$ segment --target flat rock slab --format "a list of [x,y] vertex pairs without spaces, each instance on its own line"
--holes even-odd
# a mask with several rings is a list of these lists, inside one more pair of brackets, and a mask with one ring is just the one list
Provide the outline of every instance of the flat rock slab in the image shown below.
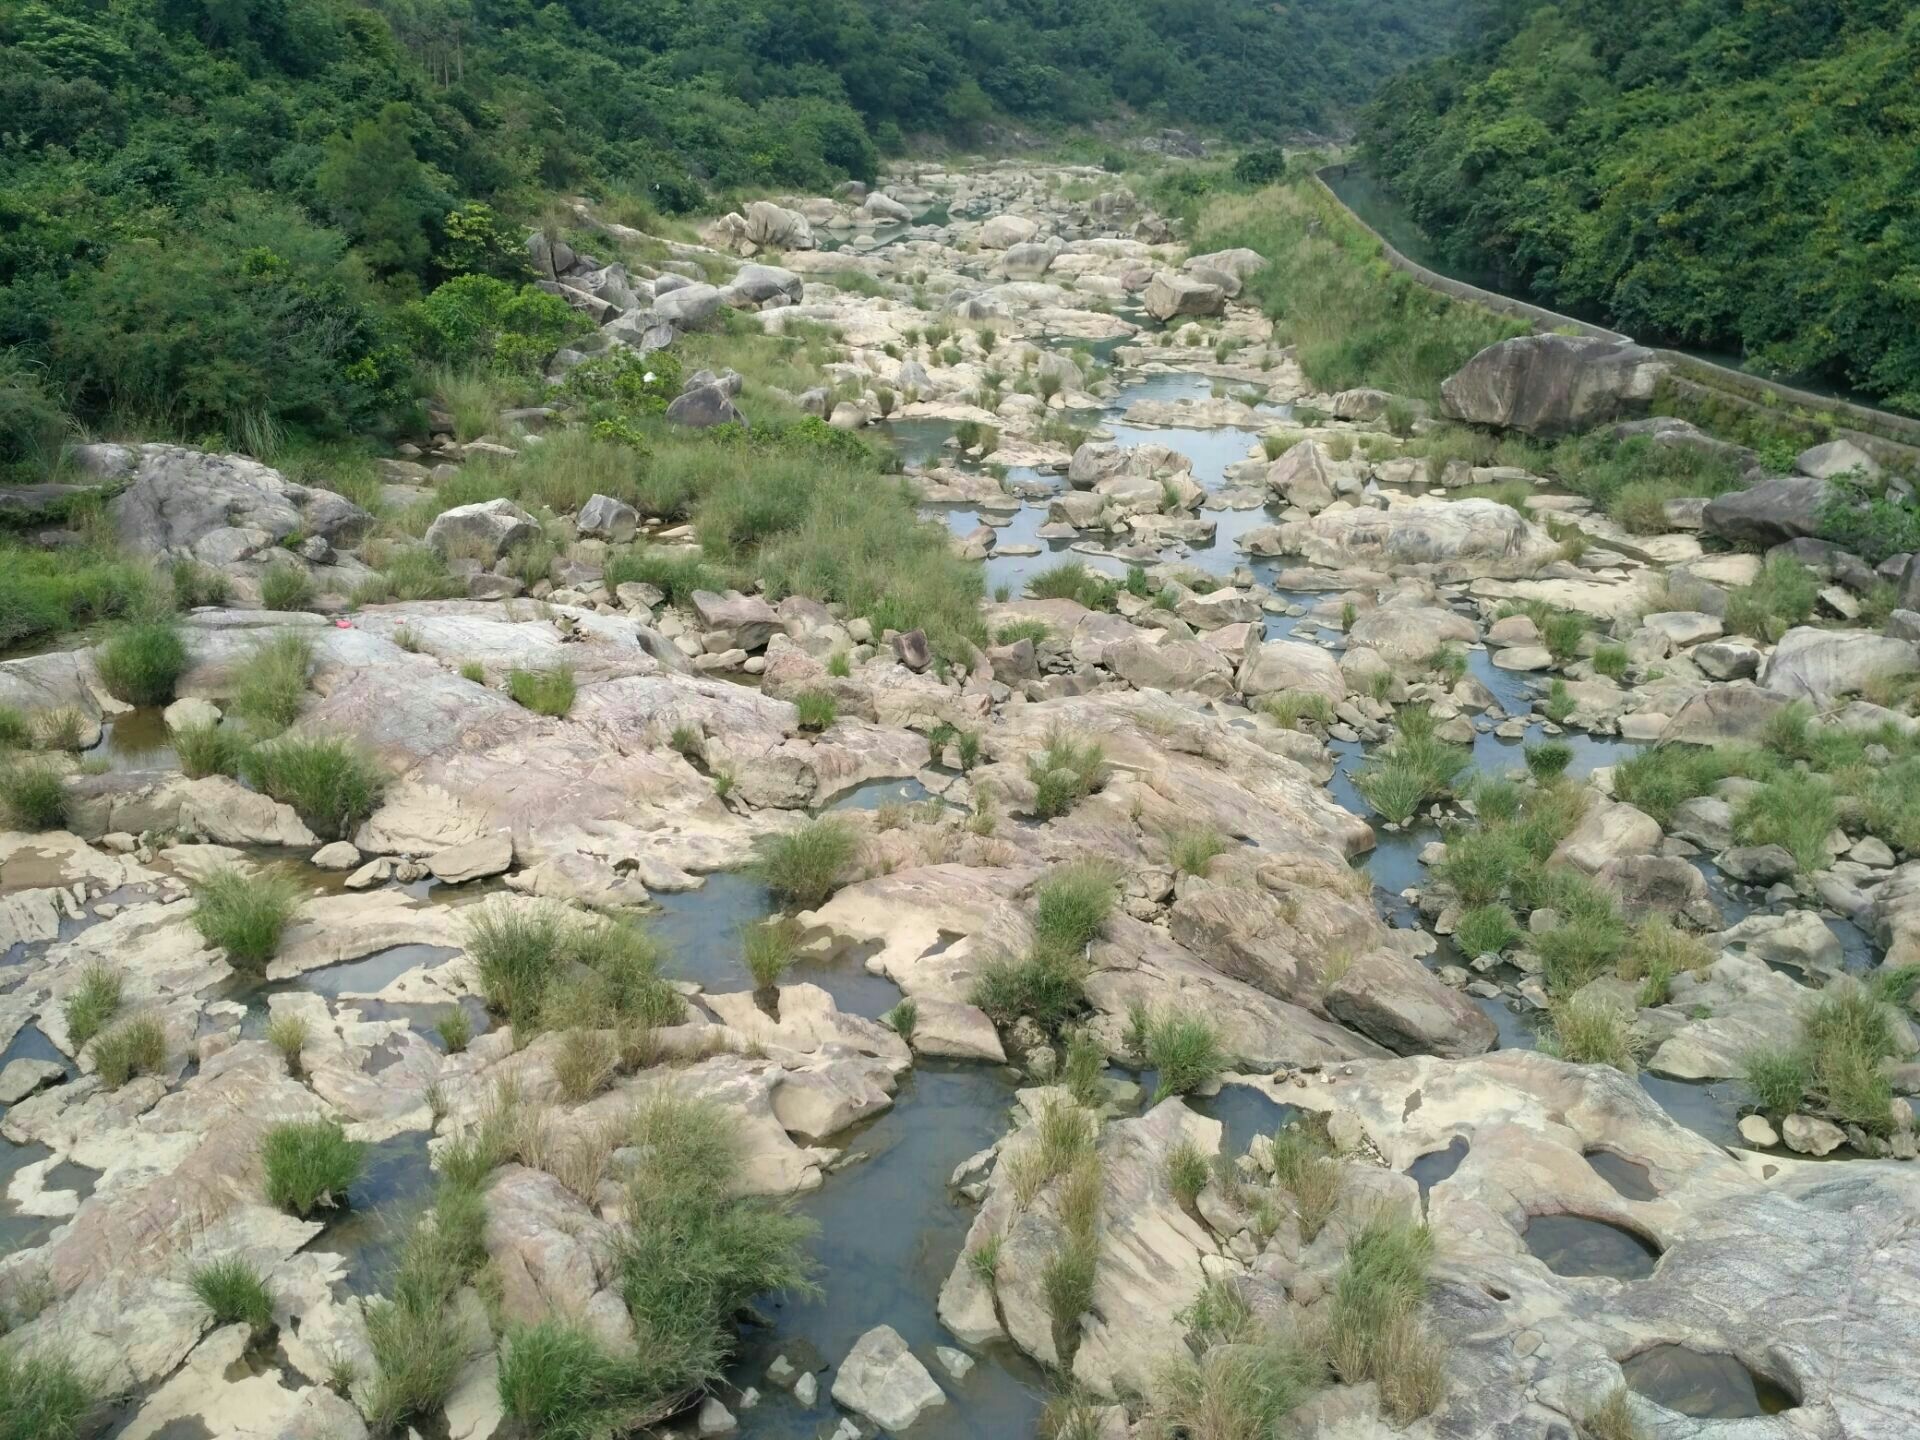
[[890,1326],[881,1325],[863,1334],[843,1361],[831,1391],[834,1400],[891,1432],[904,1431],[926,1410],[946,1403],[946,1397],[922,1363],[911,1353],[903,1337]]

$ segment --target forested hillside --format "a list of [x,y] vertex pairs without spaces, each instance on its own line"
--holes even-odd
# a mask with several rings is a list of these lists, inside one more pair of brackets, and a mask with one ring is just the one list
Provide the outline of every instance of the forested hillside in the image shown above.
[[1451,1],[1044,0],[802,0],[525,3],[517,0],[137,0],[113,6],[28,0],[0,7],[0,346],[12,347],[13,409],[28,379],[82,417],[139,416],[193,433],[251,414],[303,427],[350,426],[384,407],[406,381],[390,320],[394,305],[468,270],[510,274],[521,222],[550,195],[581,191],[674,213],[703,205],[718,191],[787,186],[818,191],[842,176],[872,177],[880,155],[919,135],[974,141],[996,120],[1051,127],[1127,116],[1264,135],[1333,123],[1392,66],[1442,48]]
[[1920,413],[1920,9],[1896,0],[1493,0],[1468,25],[1479,39],[1460,55],[1426,63],[1389,82],[1371,110],[1365,133],[1375,167],[1458,259],[1493,264],[1559,307],[1594,307],[1634,333],[1744,352],[1782,372],[1821,375]]

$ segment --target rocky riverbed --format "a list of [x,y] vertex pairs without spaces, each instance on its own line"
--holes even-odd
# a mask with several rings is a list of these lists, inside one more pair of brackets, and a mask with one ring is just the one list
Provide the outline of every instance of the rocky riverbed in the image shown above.
[[[1152,1435],[1168,1367],[1226,1364],[1251,1340],[1201,1323],[1228,1293],[1264,1334],[1307,1337],[1339,1321],[1343,1278],[1378,1226],[1426,1223],[1432,1280],[1415,1320],[1438,1377],[1412,1400],[1399,1376],[1336,1364],[1289,1421],[1298,1435],[1567,1436],[1613,1405],[1624,1436],[1903,1437],[1920,1432],[1920,1390],[1906,1377],[1920,1283],[1910,964],[1920,962],[1920,860],[1894,798],[1826,778],[1849,766],[1900,774],[1920,651],[1920,566],[1871,566],[1813,537],[1824,477],[1879,463],[1842,440],[1727,495],[1669,501],[1670,531],[1639,535],[1527,469],[1429,462],[1425,407],[1376,390],[1317,395],[1245,288],[1266,262],[1252,250],[1189,255],[1166,222],[1096,173],[1011,166],[898,175],[879,192],[747,206],[647,273],[535,237],[535,266],[598,326],[572,355],[666,348],[728,306],[768,331],[827,326],[834,358],[798,403],[835,427],[890,435],[928,517],[984,569],[986,642],[961,666],[863,616],[803,598],[603,584],[609,546],[693,538],[604,496],[578,509],[550,574],[529,586],[496,563],[540,525],[509,499],[449,509],[426,534],[465,577],[465,597],[347,606],[376,517],[251,460],[156,444],[84,447],[126,548],[221,570],[231,598],[183,617],[190,663],[165,714],[113,700],[88,647],[0,661],[0,704],[79,732],[62,830],[0,833],[0,1289],[17,1321],[6,1345],[70,1355],[119,1400],[110,1435],[359,1437],[370,1433],[366,1313],[449,1145],[479,1129],[504,1090],[541,1114],[544,1137],[488,1181],[485,1296],[466,1290],[468,1348],[433,1434],[504,1437],[494,1333],[554,1314],[632,1339],[609,1259],[622,1201],[596,1137],[663,1090],[721,1106],[743,1137],[742,1184],[816,1219],[821,1288],[745,1319],[728,1385],[661,1424],[673,1434],[997,1436],[1030,1432],[1050,1393],[1072,1389],[1074,1434]],[[646,1057],[571,1100],[565,1034],[515,1039],[466,954],[477,926],[563,911],[643,916],[688,1004]],[[172,732],[222,723],[262,645],[298,633],[312,658],[294,735],[350,737],[389,777],[380,803],[343,837],[233,777],[183,773]],[[1447,383],[1451,418],[1543,436],[1620,425],[1654,445],[1722,446],[1681,422],[1646,418],[1651,358],[1551,336],[1506,342]],[[988,1014],[982,984],[1044,940],[1037,897],[1054,875],[1099,861],[1117,902],[1084,946],[1068,1030]],[[828,897],[792,914],[800,959],[775,990],[756,993],[739,961],[741,931],[780,908],[751,862],[826,815],[852,839]],[[346,1208],[297,1218],[264,1199],[259,1142],[279,1121],[337,1119],[372,1157]],[[292,877],[300,906],[263,975],[246,975],[193,924],[195,884],[226,868]],[[104,965],[165,1032],[164,1062],[113,1089],[70,1028],[71,998]],[[1837,1005],[1877,1034],[1851,1105],[1817,1072],[1781,1103],[1747,1087],[1754,1051],[1796,1052]],[[443,433],[388,463],[402,503],[566,422],[544,407],[464,446]],[[273,1299],[272,1346],[212,1322],[187,1272],[235,1254],[259,1270]],[[1743,605],[1778,551],[1819,582],[1811,612],[1773,635],[1740,633]],[[1141,1048],[1143,1020],[1204,1027],[1226,1064],[1182,1087]],[[668,412],[688,426],[753,417],[736,376],[698,374]],[[578,694],[558,718],[515,702],[507,677],[567,666]],[[295,563],[321,588],[310,610],[263,609],[270,570]],[[1051,1275],[1076,1244],[1090,1257],[1082,1307],[1063,1315]],[[1666,758],[1744,747],[1776,757],[1707,774]],[[1603,1010],[1615,1064],[1586,1063],[1575,1025]],[[305,1023],[296,1066],[266,1036],[281,1017]],[[1809,840],[1780,808],[1831,821]]]

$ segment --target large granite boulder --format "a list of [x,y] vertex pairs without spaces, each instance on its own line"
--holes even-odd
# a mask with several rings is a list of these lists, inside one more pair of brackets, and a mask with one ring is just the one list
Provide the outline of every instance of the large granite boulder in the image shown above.
[[1542,438],[1565,435],[1644,412],[1666,367],[1651,352],[1638,346],[1603,339],[1554,335],[1530,335],[1499,342],[1482,351],[1442,384],[1442,408],[1452,419],[1519,430]]
[[1214,315],[1220,313],[1225,303],[1225,293],[1220,286],[1188,275],[1163,270],[1156,273],[1142,296],[1143,307],[1152,318],[1163,323],[1177,317]]
[[1829,490],[1825,479],[1798,477],[1765,479],[1747,489],[1731,491],[1711,499],[1704,509],[1703,526],[1706,534],[1741,544],[1772,546],[1819,535],[1819,512]]
[[[152,443],[135,446],[100,444],[78,447],[74,456],[81,468],[99,477],[126,481],[126,488],[109,503],[106,512],[122,545],[138,553],[155,557],[232,555],[238,547],[251,551],[268,547],[293,534],[317,536],[336,546],[355,545],[373,524],[370,514],[335,492],[295,484],[270,467],[242,455],[213,453],[175,445]],[[237,534],[249,537],[244,546],[236,546]]]
[[1430,567],[1435,578],[1513,578],[1531,575],[1558,555],[1558,546],[1549,535],[1510,507],[1493,500],[1475,499],[1452,502],[1421,500],[1395,504],[1384,510],[1364,509],[1334,510],[1279,526],[1273,538],[1275,553],[1301,555],[1312,563],[1332,568],[1356,566],[1391,572],[1415,566]]
[[1920,645],[1867,631],[1840,631],[1801,626],[1787,632],[1766,663],[1761,679],[1768,689],[1787,695],[1827,701],[1858,693],[1875,680],[1920,673]]

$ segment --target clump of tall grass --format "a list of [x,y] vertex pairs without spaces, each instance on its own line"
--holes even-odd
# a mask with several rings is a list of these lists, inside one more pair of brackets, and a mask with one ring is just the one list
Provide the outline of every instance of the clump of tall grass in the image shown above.
[[839,877],[853,858],[858,846],[857,835],[845,821],[829,817],[812,820],[792,830],[763,841],[755,864],[758,875],[775,895],[800,908],[813,908],[828,898],[836,887]]
[[347,738],[339,736],[283,737],[251,748],[245,755],[242,766],[249,781],[274,799],[292,806],[313,831],[328,839],[344,838],[375,810],[385,790],[388,776],[375,759]]
[[224,950],[229,961],[236,969],[261,971],[276,951],[283,932],[299,902],[299,888],[288,875],[278,871],[252,872],[228,865],[209,873],[196,884],[193,922],[206,942]]
[[364,1145],[347,1139],[338,1121],[318,1119],[277,1123],[263,1137],[260,1154],[265,1177],[265,1193],[270,1204],[304,1218],[317,1208],[342,1206],[364,1166]]
[[188,652],[179,631],[170,621],[140,620],[123,627],[100,647],[95,660],[102,680],[111,695],[127,703],[140,706],[167,705],[174,697],[177,681],[188,665]]

